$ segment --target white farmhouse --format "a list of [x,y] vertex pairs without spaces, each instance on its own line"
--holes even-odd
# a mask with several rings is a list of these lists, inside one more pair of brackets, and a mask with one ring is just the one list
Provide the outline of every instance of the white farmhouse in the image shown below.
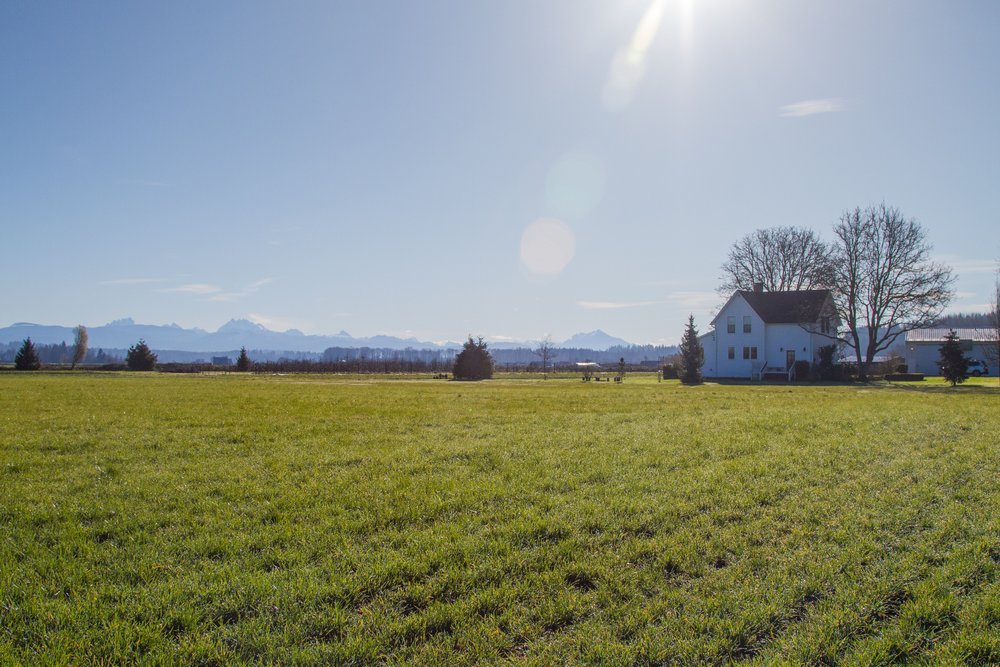
[[793,379],[794,363],[801,360],[817,364],[819,348],[836,343],[831,337],[836,334],[839,323],[829,290],[810,290],[775,292],[764,292],[757,284],[754,291],[741,290],[734,293],[711,322],[712,330],[700,337],[705,355],[703,376],[713,378],[737,378],[760,379],[769,374]]
[[[909,372],[922,373],[926,375],[939,375],[940,348],[951,329],[945,328],[913,329],[906,334],[905,359]],[[964,354],[967,358],[986,363],[989,373],[995,375],[998,371],[987,362],[992,361],[989,349],[996,346],[996,333],[988,329],[959,328],[955,330]],[[983,372],[977,368],[977,372]]]

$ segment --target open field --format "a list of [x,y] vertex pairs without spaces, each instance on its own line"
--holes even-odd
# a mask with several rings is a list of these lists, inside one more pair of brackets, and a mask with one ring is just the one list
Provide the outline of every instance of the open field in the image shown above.
[[236,662],[465,664],[479,662],[629,664],[754,662],[881,664],[903,662],[1000,663],[1000,392],[991,378],[952,390],[937,382],[891,387],[682,386],[645,377],[621,385],[515,379],[468,383],[303,376],[183,376],[156,374],[0,374],[0,663],[222,663]]

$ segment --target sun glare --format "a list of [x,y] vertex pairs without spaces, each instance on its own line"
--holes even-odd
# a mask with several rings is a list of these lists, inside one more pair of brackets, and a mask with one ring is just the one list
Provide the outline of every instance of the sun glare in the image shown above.
[[622,111],[631,105],[637,88],[645,74],[647,54],[656,37],[663,19],[665,0],[652,0],[639,22],[628,45],[618,52],[614,58],[602,94],[602,102],[608,111]]
[[520,257],[526,268],[534,273],[548,275],[558,274],[566,268],[575,255],[575,237],[570,227],[562,221],[549,218],[543,218],[533,222],[522,233],[520,248]]
[[607,111],[623,111],[631,105],[640,85],[647,74],[650,63],[650,53],[657,38],[663,39],[664,23],[672,28],[669,32],[676,41],[678,54],[684,62],[689,60],[694,38],[695,0],[651,0],[638,22],[629,42],[618,51],[612,60],[602,93],[602,102]]
[[664,0],[654,0],[642,17],[631,40],[627,53],[627,58],[630,63],[641,65],[645,59],[646,55],[656,36],[664,14]]

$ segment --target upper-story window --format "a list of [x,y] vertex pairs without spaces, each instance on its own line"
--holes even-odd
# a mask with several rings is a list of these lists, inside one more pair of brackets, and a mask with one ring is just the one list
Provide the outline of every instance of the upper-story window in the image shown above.
[[751,316],[743,316],[743,333],[751,333],[752,329]]
[[727,316],[727,334],[735,334],[736,330],[736,316]]
[[822,334],[826,334],[830,333],[830,317],[822,317],[820,321],[820,331]]

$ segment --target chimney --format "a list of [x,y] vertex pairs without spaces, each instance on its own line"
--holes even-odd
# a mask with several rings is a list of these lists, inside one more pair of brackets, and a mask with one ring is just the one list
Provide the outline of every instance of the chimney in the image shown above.
[[753,290],[755,293],[759,293],[763,292],[763,282],[754,282],[753,285]]

